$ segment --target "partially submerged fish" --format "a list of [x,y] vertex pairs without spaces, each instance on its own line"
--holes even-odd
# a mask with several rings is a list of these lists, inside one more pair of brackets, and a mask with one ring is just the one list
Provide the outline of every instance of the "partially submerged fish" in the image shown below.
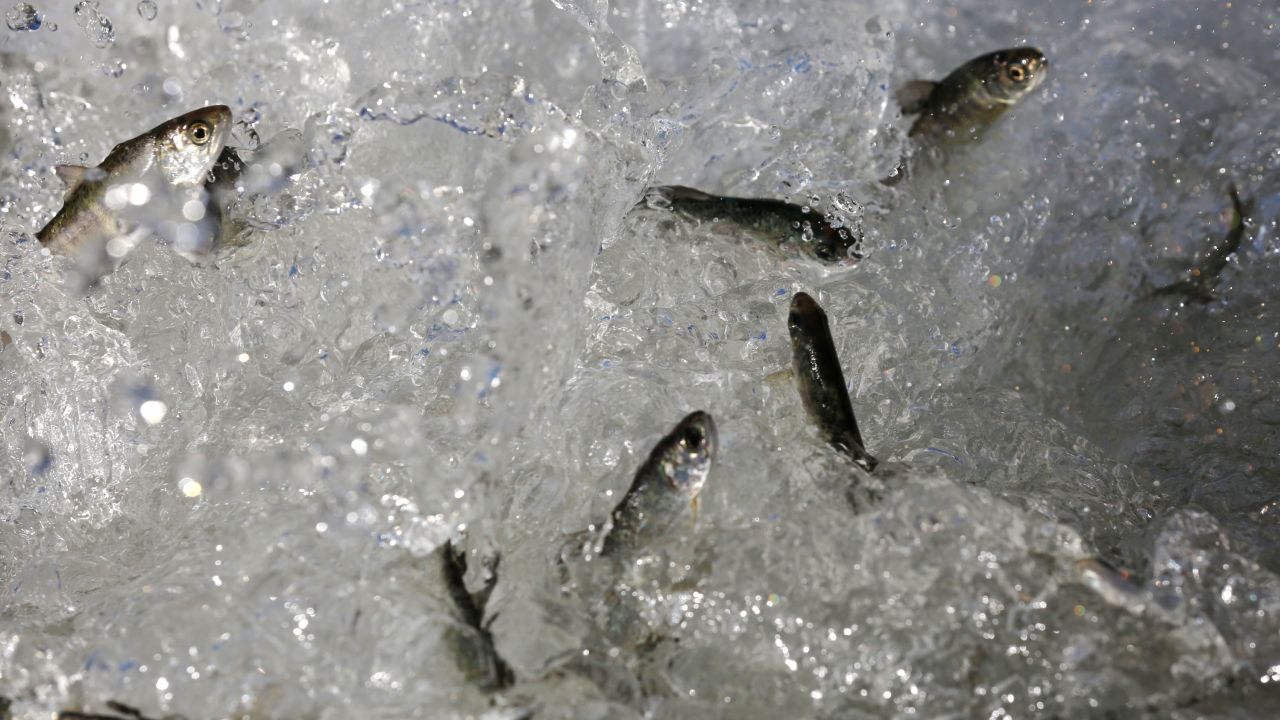
[[[153,720],[147,716],[143,715],[140,710],[116,701],[108,701],[105,706],[112,714],[82,712],[78,711],[62,711],[57,716],[57,720]],[[183,716],[177,715],[166,715],[158,720],[181,720]]]
[[743,198],[714,195],[683,186],[658,186],[647,188],[644,199],[636,206],[666,210],[696,221],[729,224],[734,230],[786,247],[793,247],[801,253],[825,263],[833,264],[863,258],[858,249],[862,240],[862,234],[849,227],[835,227],[817,210],[774,199]]
[[826,313],[812,297],[800,291],[794,297],[790,307],[788,321],[793,353],[793,368],[802,401],[810,417],[831,445],[854,461],[858,466],[868,471],[874,470],[879,461],[866,451],[864,442],[859,430],[832,337]]
[[55,253],[69,255],[105,253],[118,259],[141,237],[157,230],[155,218],[142,223],[143,216],[152,216],[139,209],[175,190],[198,190],[207,179],[224,146],[231,127],[231,110],[222,104],[193,111],[168,121],[141,135],[117,145],[97,167],[59,165],[56,172],[66,185],[66,195],[62,209],[36,234],[41,243]]
[[990,53],[967,62],[939,81],[915,80],[905,84],[895,93],[904,115],[920,114],[908,134],[913,137],[926,136],[936,139],[971,141],[1006,112],[1042,84],[1047,75],[1049,61],[1039,49],[1028,47],[1019,47]]
[[1214,291],[1232,255],[1238,251],[1245,234],[1245,221],[1248,207],[1241,201],[1236,187],[1233,183],[1229,188],[1232,207],[1232,213],[1227,234],[1221,241],[1212,244],[1201,260],[1186,272],[1183,279],[1153,291],[1151,296],[1172,295],[1184,295],[1194,302],[1209,303],[1216,299]]
[[601,551],[602,556],[618,556],[633,551],[666,534],[683,514],[684,508],[692,506],[696,517],[697,498],[712,468],[718,444],[717,430],[712,416],[701,410],[688,415],[666,436],[660,440],[636,474],[629,490],[612,512],[612,527],[604,539]]
[[506,689],[514,683],[514,674],[510,667],[497,652],[489,626],[493,618],[486,620],[485,612],[488,601],[497,580],[497,559],[493,560],[487,567],[488,574],[484,587],[472,594],[464,584],[467,567],[465,552],[460,551],[449,541],[439,550],[441,575],[457,614],[465,630],[450,632],[448,641],[464,674],[483,691],[490,692]]

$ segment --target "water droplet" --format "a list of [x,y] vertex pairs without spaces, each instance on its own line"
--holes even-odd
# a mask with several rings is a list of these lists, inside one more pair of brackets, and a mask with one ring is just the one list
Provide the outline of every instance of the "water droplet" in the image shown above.
[[81,0],[76,5],[74,11],[77,24],[84,30],[85,34],[96,47],[105,48],[112,44],[115,40],[113,23],[98,10],[99,0]]
[[118,78],[124,74],[127,66],[123,61],[117,58],[105,62],[100,66],[103,73],[109,77]]
[[151,0],[142,0],[137,4],[137,9],[139,16],[148,21],[154,20],[157,16],[158,11],[157,4]]
[[17,3],[6,15],[7,26],[12,31],[34,31],[40,29],[42,22],[42,18],[37,12],[34,7],[26,3]]

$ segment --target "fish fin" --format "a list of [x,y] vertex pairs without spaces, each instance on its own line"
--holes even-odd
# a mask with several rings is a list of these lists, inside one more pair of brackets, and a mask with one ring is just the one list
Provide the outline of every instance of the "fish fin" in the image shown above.
[[904,115],[909,115],[921,112],[937,86],[938,82],[926,80],[914,80],[906,83],[897,89],[895,93],[895,98],[900,105]]
[[698,496],[695,495],[690,502],[692,514],[692,519],[694,524],[696,525],[698,517],[699,501]]
[[55,166],[55,171],[58,177],[62,180],[66,187],[65,191],[68,196],[71,193],[83,182],[85,175],[89,169],[85,166],[64,164]]
[[671,201],[706,201],[715,200],[716,196],[710,194],[696,189],[685,186],[666,186],[654,189],[661,191],[666,198]]

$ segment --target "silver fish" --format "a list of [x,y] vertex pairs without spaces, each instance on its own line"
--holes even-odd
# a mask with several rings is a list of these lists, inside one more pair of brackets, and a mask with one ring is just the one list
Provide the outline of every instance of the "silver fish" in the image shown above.
[[152,214],[142,212],[141,208],[173,191],[200,191],[224,146],[231,127],[231,110],[222,104],[193,111],[168,121],[139,136],[118,144],[97,167],[59,165],[56,172],[67,186],[63,208],[36,234],[41,243],[55,253],[66,255],[105,254],[118,260],[141,237],[156,231],[158,224]]
[[895,93],[905,115],[919,114],[908,135],[963,141],[973,141],[991,124],[1042,84],[1047,75],[1049,62],[1043,52],[1033,47],[1018,47],[990,53],[967,62],[939,81],[917,80],[906,83]]
[[734,233],[781,246],[793,248],[800,253],[827,264],[849,264],[863,257],[859,250],[863,237],[860,230],[850,227],[835,227],[817,210],[774,199],[760,198],[745,198],[715,195],[684,186],[658,186],[647,188],[644,199],[636,206],[654,209],[664,209],[695,221],[721,223],[730,227]]
[[693,506],[695,514],[698,496],[712,468],[718,445],[717,430],[712,415],[698,410],[688,415],[666,436],[660,440],[636,474],[630,488],[612,513],[612,527],[603,542],[601,554],[605,556],[621,556],[667,534],[687,506]]
[[866,471],[873,471],[879,461],[868,453],[858,427],[830,330],[826,314],[819,304],[807,293],[797,292],[791,304],[788,319],[793,355],[793,369],[802,401],[810,417],[828,442]]

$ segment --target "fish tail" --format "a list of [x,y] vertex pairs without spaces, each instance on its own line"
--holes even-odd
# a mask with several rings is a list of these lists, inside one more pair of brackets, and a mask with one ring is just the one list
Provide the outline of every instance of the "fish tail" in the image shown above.
[[685,186],[674,186],[652,186],[646,189],[645,193],[640,205],[653,209],[671,209],[676,205],[683,203],[703,203],[716,200],[717,197],[699,190]]

